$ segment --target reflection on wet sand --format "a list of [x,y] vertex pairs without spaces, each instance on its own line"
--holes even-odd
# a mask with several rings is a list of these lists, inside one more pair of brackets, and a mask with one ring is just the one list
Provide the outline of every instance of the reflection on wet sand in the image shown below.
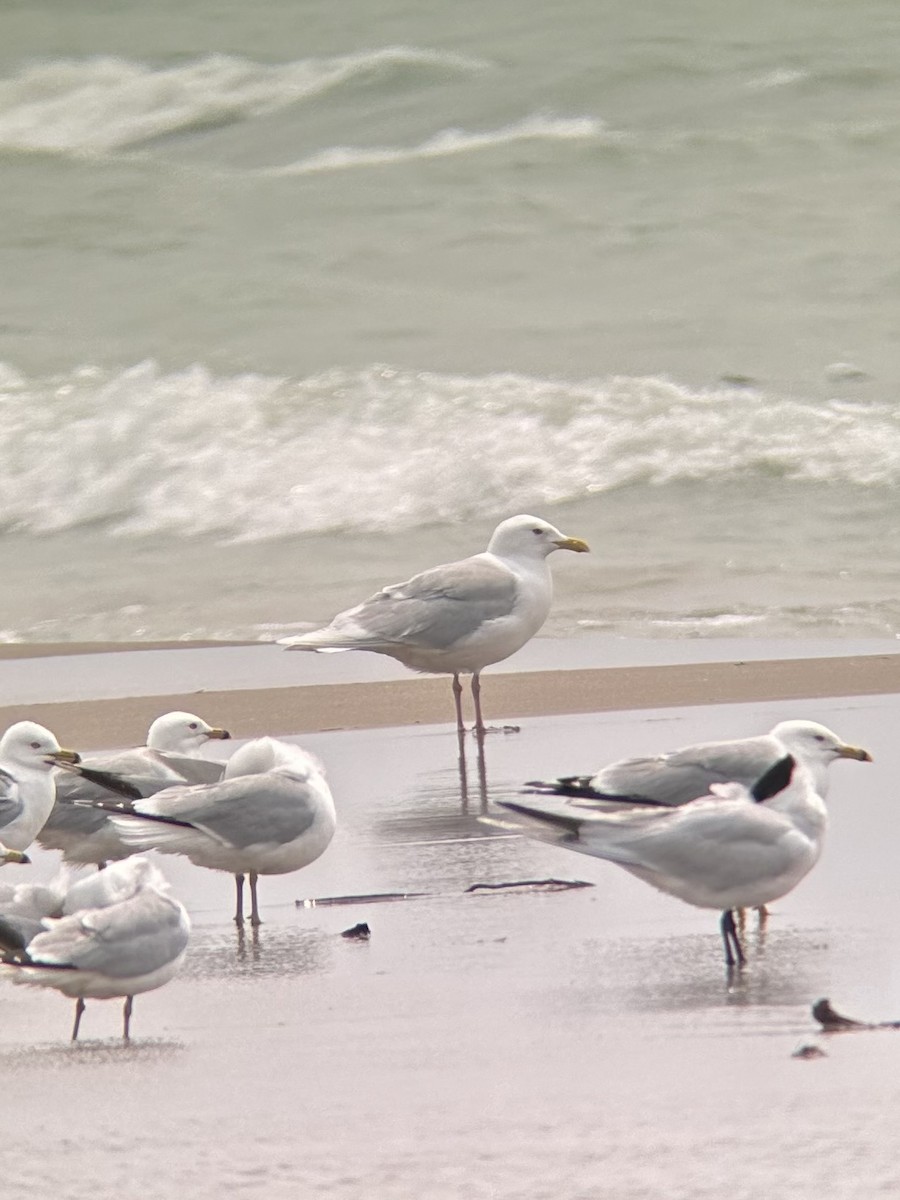
[[709,953],[718,944],[715,935],[663,936],[657,938],[593,939],[584,941],[579,955],[585,977],[593,981],[591,989],[577,987],[570,1001],[589,1010],[693,1014],[705,1029],[714,1011],[739,1007],[759,1010],[760,1022],[771,1023],[771,1011],[806,1003],[821,972],[822,932],[788,930],[750,935],[745,969],[709,971]]
[[310,974],[329,969],[332,951],[332,939],[318,930],[304,930],[293,927],[252,927],[248,932],[242,927],[226,929],[196,928],[182,972],[182,978],[201,980],[217,979],[238,980],[263,977],[290,977]]
[[[119,1046],[115,1011],[98,1016],[100,1038],[72,1048],[56,1043],[57,1006],[1,994],[0,1051],[17,1128],[6,1154],[21,1200],[43,1200],[46,1195],[112,1195],[176,1190],[200,1198],[237,1190],[269,1199],[375,1196],[402,1199],[533,1194],[727,1196],[738,1178],[747,1191],[814,1200],[866,1163],[865,1185],[888,1193],[897,1179],[892,1125],[896,1079],[892,1036],[831,1039],[826,1070],[797,1065],[790,1052],[816,1030],[809,1005],[830,995],[841,1013],[898,1015],[884,930],[896,918],[894,771],[874,772],[865,792],[836,779],[830,849],[807,881],[774,910],[764,929],[747,913],[745,969],[729,980],[721,966],[709,914],[669,899],[610,864],[497,831],[478,822],[484,806],[561,762],[591,761],[598,739],[640,753],[632,715],[531,720],[523,736],[466,740],[467,793],[463,797],[452,728],[321,734],[305,740],[327,765],[336,800],[338,829],[331,849],[296,877],[272,877],[261,929],[237,931],[220,912],[220,879],[173,857],[164,864],[196,922],[182,977],[147,999],[153,1028],[171,1039]],[[706,709],[666,716],[683,742],[767,725],[786,708],[768,704],[764,712]],[[575,874],[593,886],[555,890],[520,885]],[[893,737],[898,707],[880,702],[883,741]],[[297,909],[304,896],[355,901]],[[362,922],[372,929],[368,940],[340,936]],[[377,903],[378,895],[415,893],[416,901]],[[92,1066],[90,1104],[84,1101],[85,1074],[71,1066]],[[873,723],[871,703],[856,724]]]
[[[484,750],[485,744],[485,729],[476,727],[472,732],[476,743],[475,761],[477,780],[477,798],[481,811],[485,811],[487,806],[487,770]],[[468,776],[467,747],[466,743],[467,733],[463,728],[457,731],[458,745],[459,794],[463,812],[468,812],[471,795]]]

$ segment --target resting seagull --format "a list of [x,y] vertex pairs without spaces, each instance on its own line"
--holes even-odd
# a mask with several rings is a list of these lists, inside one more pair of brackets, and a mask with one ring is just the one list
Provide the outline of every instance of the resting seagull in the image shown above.
[[123,842],[104,811],[90,806],[96,801],[109,798],[113,790],[133,797],[150,795],[170,785],[218,781],[223,775],[225,763],[201,757],[209,741],[231,738],[227,730],[212,726],[195,714],[175,710],[156,718],[150,726],[145,746],[96,754],[83,758],[80,764],[57,774],[55,804],[37,839],[42,848],[62,851],[64,861],[79,865],[95,864],[100,867],[133,854],[134,849]]
[[612,763],[592,776],[569,776],[550,781],[534,781],[526,786],[539,794],[567,796],[585,804],[633,803],[678,806],[707,795],[714,784],[735,782],[749,788],[786,754],[790,754],[810,772],[814,789],[824,799],[827,793],[829,765],[840,758],[871,762],[869,751],[846,743],[827,727],[811,721],[791,720],[778,723],[767,735],[736,740],[701,743],[656,756],[628,758]]
[[71,1041],[77,1040],[85,999],[123,998],[123,1040],[129,1041],[133,996],[160,987],[171,979],[182,963],[188,942],[190,925],[185,908],[167,894],[168,885],[158,869],[145,858],[133,858],[110,867],[102,873],[103,885],[98,887],[92,876],[90,893],[79,895],[76,883],[67,895],[64,908],[69,915],[43,919],[41,932],[22,939],[24,945],[6,952],[0,964],[0,974],[19,984],[53,988],[77,1001]]
[[61,763],[77,763],[80,757],[73,751],[61,748],[55,736],[45,727],[30,721],[21,721],[9,727],[0,739],[0,841],[9,851],[26,851],[48,818],[54,803],[55,789],[52,768]]
[[236,876],[236,924],[243,924],[243,886],[245,873],[249,873],[252,925],[260,924],[257,894],[257,875],[295,872],[318,858],[328,846],[335,831],[336,817],[332,796],[318,762],[298,746],[266,736],[244,744],[230,757],[221,783],[168,788],[115,813],[111,820],[125,843],[137,849],[155,849],[164,854],[182,854],[199,866],[230,872]]
[[710,795],[675,807],[636,806],[616,811],[587,810],[563,804],[554,807],[518,802],[499,802],[525,821],[514,827],[525,835],[615,863],[656,888],[698,907],[720,910],[727,966],[746,962],[735,925],[733,910],[766,905],[790,892],[814,866],[820,855],[827,822],[826,809],[809,772],[789,755],[778,761],[750,790],[738,783],[714,784]]
[[361,604],[337,615],[328,627],[300,636],[279,640],[287,649],[314,651],[365,650],[390,656],[415,671],[452,675],[458,733],[463,734],[460,674],[471,674],[477,732],[485,732],[480,700],[480,674],[484,667],[510,657],[537,633],[549,614],[552,598],[552,578],[546,558],[558,548],[585,553],[590,547],[581,539],[568,537],[540,518],[522,514],[505,520],[495,529],[486,551],[459,561],[434,567],[402,583],[387,586]]

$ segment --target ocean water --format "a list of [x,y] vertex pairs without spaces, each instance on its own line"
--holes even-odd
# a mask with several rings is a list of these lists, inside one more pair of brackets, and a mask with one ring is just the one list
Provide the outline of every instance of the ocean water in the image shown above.
[[0,19],[0,543],[5,568],[0,637],[7,640],[269,638],[322,621],[383,583],[483,547],[495,522],[516,511],[537,512],[592,543],[594,554],[556,563],[557,600],[547,633],[570,636],[584,629],[622,636],[900,636],[897,558],[900,403],[897,183],[900,152],[900,13],[889,2],[631,5],[570,0],[528,12],[516,3],[243,3],[7,2]]

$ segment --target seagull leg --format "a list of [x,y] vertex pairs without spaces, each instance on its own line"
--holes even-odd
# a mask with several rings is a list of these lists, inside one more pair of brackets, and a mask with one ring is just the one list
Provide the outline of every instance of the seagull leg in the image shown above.
[[127,1042],[130,1041],[130,1021],[133,1005],[133,996],[127,995],[123,1009],[123,1041]]
[[452,677],[452,688],[454,697],[458,736],[462,736],[465,732],[465,728],[462,709],[462,696],[463,690],[458,673],[454,673]]
[[79,997],[76,1002],[75,1017],[71,1038],[72,1042],[76,1041],[78,1037],[79,1028],[82,1015],[85,1009],[85,1002],[83,998]]
[[249,871],[249,884],[251,900],[251,925],[255,928],[261,924],[261,919],[259,914],[257,893],[258,873],[254,871]]
[[458,760],[461,798],[465,806],[468,799],[468,790],[465,741],[466,737],[466,731],[463,719],[461,698],[463,690],[458,673],[453,673],[452,682],[457,722]]
[[477,671],[472,673],[471,687],[475,712],[475,732],[483,737],[486,732],[482,712],[480,699],[481,693],[480,676]]
[[734,920],[734,914],[732,910],[726,910],[721,914],[720,927],[724,945],[726,966],[732,969],[735,965],[740,966],[745,965],[746,960]]
[[235,874],[236,890],[236,907],[234,919],[235,923],[239,926],[243,926],[243,896],[244,874]]

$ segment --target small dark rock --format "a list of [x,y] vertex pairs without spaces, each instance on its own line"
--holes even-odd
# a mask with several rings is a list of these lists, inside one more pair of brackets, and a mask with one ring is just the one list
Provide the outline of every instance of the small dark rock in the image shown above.
[[808,1060],[822,1058],[827,1056],[826,1052],[819,1046],[814,1043],[801,1043],[792,1053],[793,1058]]
[[342,931],[341,936],[348,939],[361,940],[367,940],[370,936],[371,931],[367,923],[363,922],[356,925],[346,930]]

